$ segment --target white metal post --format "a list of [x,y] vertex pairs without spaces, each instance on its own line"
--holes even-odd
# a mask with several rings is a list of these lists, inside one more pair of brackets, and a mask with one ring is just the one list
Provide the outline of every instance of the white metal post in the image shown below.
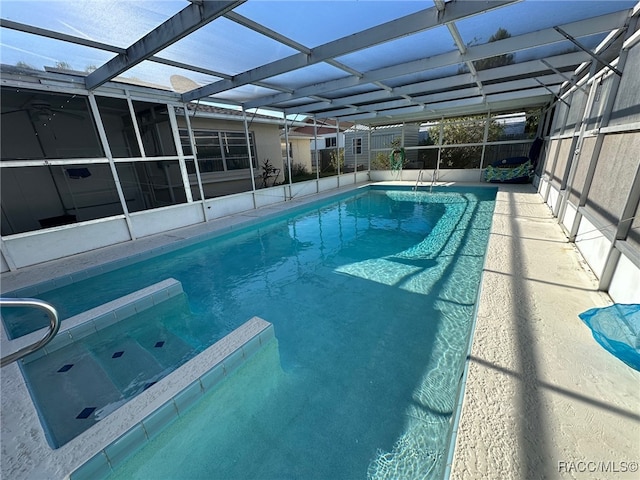
[[130,94],[130,93],[127,89],[126,94],[126,99],[131,117],[135,135],[138,145],[141,157],[146,159],[146,155],[141,135],[139,126],[137,122],[137,118]]
[[[193,203],[193,200],[188,173],[180,139],[179,131],[175,114],[174,106],[169,104],[167,107],[171,129],[173,134],[173,138],[177,154],[178,154],[179,169],[180,169],[183,186],[185,190],[186,198],[188,203]],[[173,188],[170,186],[171,192]]]
[[253,169],[253,162],[251,150],[250,136],[249,133],[246,112],[244,105],[242,108],[243,116],[243,120],[246,140],[248,152],[249,165],[249,169],[252,187],[252,196],[254,209],[257,208],[256,195],[255,181]]
[[317,127],[317,122],[315,114],[313,118],[314,134],[314,151],[316,167],[316,193],[319,193],[320,189],[319,185],[320,171],[320,164],[318,144]]
[[198,160],[197,147],[195,141],[195,137],[192,128],[190,120],[188,111],[187,104],[184,104],[184,113],[185,121],[187,128],[193,159],[200,196],[205,222],[208,221],[205,202],[204,188],[203,187],[202,180],[199,168]]
[[289,145],[288,128],[286,112],[284,117],[285,125],[284,123],[285,142],[285,146],[287,166],[288,171],[289,183],[289,199],[292,200],[292,178],[291,159],[289,153]]
[[[88,96],[92,115],[96,124],[101,142],[111,170],[120,202],[125,218],[131,240],[135,240],[136,237],[134,231],[131,221],[125,197],[110,148],[105,129],[100,116],[94,93],[90,92]],[[133,120],[135,124],[135,116]]]

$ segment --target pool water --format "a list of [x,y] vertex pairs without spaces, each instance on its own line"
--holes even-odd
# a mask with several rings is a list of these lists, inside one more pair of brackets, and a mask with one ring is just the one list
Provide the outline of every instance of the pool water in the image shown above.
[[[354,196],[260,224],[236,234],[225,235],[43,294],[69,316],[170,277],[181,281],[186,295],[115,325],[57,352],[57,362],[36,360],[24,366],[27,381],[51,438],[60,445],[80,432],[68,423],[90,425],[256,314],[274,324],[279,349],[266,362],[254,361],[170,428],[183,426],[169,434],[160,436],[116,472],[116,478],[319,478],[440,478],[444,470],[451,427],[470,334],[495,199],[495,189],[411,191],[371,189]],[[59,391],[79,395],[82,388],[102,393],[95,399],[81,400],[66,412],[59,411],[60,399],[47,406],[38,391],[52,390],[65,375],[57,370],[72,363],[81,384],[65,384]],[[134,351],[141,370],[130,370],[131,361],[117,365],[117,360]],[[89,360],[100,367],[100,376],[80,371]],[[84,403],[95,409],[87,414]]]

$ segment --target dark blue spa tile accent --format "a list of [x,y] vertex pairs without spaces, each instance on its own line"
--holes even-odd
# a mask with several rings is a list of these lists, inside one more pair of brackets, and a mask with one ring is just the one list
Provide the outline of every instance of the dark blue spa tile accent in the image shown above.
[[164,346],[165,342],[166,341],[159,341],[155,343],[154,347],[157,348],[162,348]]
[[113,359],[121,357],[124,353],[124,351],[116,351],[118,352],[113,353],[112,357]]
[[143,390],[146,390],[158,382],[154,381],[152,382],[150,382],[146,384],[145,385]]
[[73,364],[66,364],[58,370],[56,371],[59,373],[63,373],[69,371],[73,366]]
[[76,419],[86,419],[90,417],[96,409],[96,407],[86,407],[77,415]]

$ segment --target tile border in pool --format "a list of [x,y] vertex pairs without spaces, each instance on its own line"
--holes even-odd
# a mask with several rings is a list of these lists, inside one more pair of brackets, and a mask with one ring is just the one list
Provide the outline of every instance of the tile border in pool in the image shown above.
[[[179,235],[172,231],[138,239],[142,242],[153,242],[155,238],[171,236],[171,239],[152,246],[141,246],[137,252],[81,268],[70,273],[55,276],[46,280],[31,282],[23,286],[12,288],[2,292],[2,296],[14,298],[36,298],[43,293],[86,279],[116,270],[160,255],[178,250],[207,240],[238,232],[252,227],[261,222],[278,218],[293,212],[301,212],[334,202],[342,197],[351,197],[356,190],[365,193],[372,185],[348,186],[338,192],[326,192],[309,197],[293,198],[281,205],[270,205],[257,209],[185,227],[178,229]],[[117,244],[103,248],[117,248]],[[85,252],[79,255],[88,255],[93,252]],[[3,276],[11,274],[3,272]]]
[[[24,363],[29,363],[122,320],[184,293],[181,283],[172,277],[74,316],[62,321],[59,332],[49,344],[24,358]],[[48,331],[48,326],[39,330],[10,341],[3,340],[2,351],[14,351],[34,343],[45,336]]]
[[[132,400],[110,416],[82,434],[70,443],[83,442],[84,437],[94,439],[102,423],[109,420],[111,424],[121,425],[117,436],[110,435],[111,439],[103,439],[98,452],[79,460],[83,463],[79,466],[73,466],[74,470],[65,478],[76,480],[104,478],[124,460],[156,436],[168,425],[183,414],[228,375],[239,368],[250,357],[276,338],[272,324],[258,317],[254,317]],[[132,419],[137,410],[136,420]]]

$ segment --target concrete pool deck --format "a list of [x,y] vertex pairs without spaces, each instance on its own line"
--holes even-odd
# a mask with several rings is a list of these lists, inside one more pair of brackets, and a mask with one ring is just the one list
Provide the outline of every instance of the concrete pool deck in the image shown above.
[[640,372],[632,369],[600,347],[578,315],[585,310],[610,304],[609,296],[597,290],[597,282],[573,244],[568,242],[557,221],[532,186],[503,185],[498,194],[483,277],[482,289],[451,475],[451,479],[609,479],[640,478],[637,468],[640,457]]
[[[638,472],[621,472],[640,460],[640,373],[628,367],[600,347],[577,315],[590,308],[611,303],[608,296],[598,291],[595,279],[573,245],[568,242],[556,220],[531,185],[500,185],[493,220],[461,417],[458,427],[451,479],[544,479],[638,478]],[[232,229],[244,222],[338,193],[334,191],[282,204],[142,239],[3,275],[3,291],[8,291],[166,245],[217,229]],[[43,436],[30,427],[19,440],[2,435],[2,467],[4,476],[8,455],[21,464],[34,460],[27,451],[32,438]],[[415,182],[393,182],[413,186]]]

